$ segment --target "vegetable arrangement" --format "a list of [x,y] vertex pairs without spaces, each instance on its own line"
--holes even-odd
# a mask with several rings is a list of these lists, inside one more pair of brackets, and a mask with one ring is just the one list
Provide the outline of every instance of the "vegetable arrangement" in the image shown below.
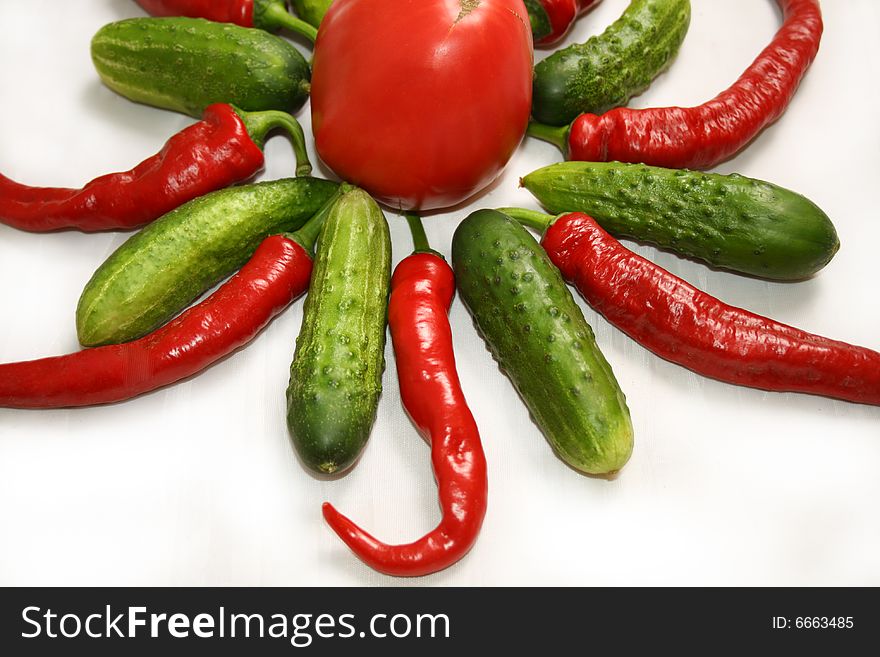
[[[773,280],[796,281],[818,273],[841,246],[831,218],[805,196],[762,180],[698,172],[733,155],[783,113],[818,49],[823,24],[816,0],[780,0],[785,22],[773,42],[731,88],[701,107],[632,110],[621,106],[669,67],[689,29],[689,0],[635,0],[604,34],[556,52],[533,67],[533,47],[559,42],[595,0],[294,0],[295,18],[280,0],[137,0],[153,17],[107,24],[91,40],[94,65],[105,85],[132,100],[202,118],[133,170],[99,177],[78,190],[27,186],[0,175],[0,221],[26,231],[140,229],[102,263],[83,290],[76,312],[76,332],[84,351],[57,357],[0,365],[0,407],[55,408],[119,402],[189,377],[245,344],[308,288],[287,391],[289,436],[304,466],[318,475],[339,475],[353,467],[367,444],[381,399],[386,325],[390,329],[403,405],[431,450],[443,517],[435,529],[408,545],[385,545],[325,503],[324,519],[360,559],[378,571],[397,576],[421,576],[446,568],[465,556],[477,539],[487,508],[487,465],[477,426],[458,380],[448,315],[456,287],[488,347],[559,458],[578,472],[606,476],[618,473],[633,453],[634,435],[626,398],[566,282],[570,281],[609,322],[661,357],[717,380],[768,390],[801,392],[880,406],[880,353],[815,335],[725,304],[623,247],[613,236],[631,238],[726,270]],[[478,194],[501,173],[526,132],[560,145],[574,161],[544,167],[521,178],[524,185],[553,216],[519,208],[477,209],[459,224],[452,242],[452,268],[430,247],[418,216],[407,214],[416,249],[391,273],[391,238],[381,203],[394,210],[442,210]],[[240,185],[262,169],[264,139],[280,127],[293,141],[298,177]],[[293,115],[310,95],[316,152],[342,183],[312,177],[303,130]],[[266,32],[287,29],[314,41],[313,66],[283,38]],[[195,306],[188,305],[231,274],[219,289]],[[543,232],[540,245],[523,225]]]

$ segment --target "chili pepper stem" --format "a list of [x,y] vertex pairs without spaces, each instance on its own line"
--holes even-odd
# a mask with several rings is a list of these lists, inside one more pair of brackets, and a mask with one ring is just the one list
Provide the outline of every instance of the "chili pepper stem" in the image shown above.
[[567,149],[570,126],[552,126],[530,120],[527,130],[527,135],[546,141],[556,146],[563,154],[567,154]]
[[405,213],[404,216],[408,223],[413,242],[415,252],[426,251],[431,251],[430,246],[422,223],[419,215],[412,213]]
[[317,28],[291,14],[285,7],[285,3],[274,0],[263,0],[255,3],[255,26],[268,28],[273,30],[278,29],[287,29],[306,38],[310,43],[314,44],[318,33]]
[[314,248],[323,227],[326,218],[337,201],[341,196],[355,188],[352,186],[343,182],[335,193],[307,222],[294,233],[284,235],[301,245],[310,255],[314,255]]
[[407,221],[413,241],[414,249],[413,253],[425,253],[435,255],[445,260],[441,254],[431,248],[420,217],[417,213],[408,212],[403,214]]
[[273,110],[256,112],[246,112],[236,108],[236,112],[241,116],[249,135],[256,145],[262,149],[268,133],[277,128],[281,128],[290,136],[296,159],[296,176],[307,176],[312,172],[312,166],[308,156],[304,132],[298,121],[291,115],[285,112]]
[[556,218],[555,216],[546,214],[539,211],[510,207],[499,208],[498,211],[510,217],[523,225],[531,228],[543,234],[550,226]]

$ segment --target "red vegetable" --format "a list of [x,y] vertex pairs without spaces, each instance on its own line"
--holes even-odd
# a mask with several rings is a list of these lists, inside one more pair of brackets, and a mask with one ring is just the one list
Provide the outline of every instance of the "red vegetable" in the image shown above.
[[325,16],[315,45],[311,93],[312,121],[318,154],[337,175],[361,187],[388,206],[407,209],[432,209],[454,205],[482,189],[498,176],[522,139],[530,115],[532,83],[532,41],[528,16],[521,0],[336,0]]
[[578,15],[597,4],[599,0],[538,0],[551,20],[552,32],[535,43],[535,47],[546,47],[557,43],[568,33]]
[[401,262],[394,272],[389,307],[389,324],[395,353],[403,403],[421,434],[431,441],[433,467],[437,479],[443,516],[438,526],[419,540],[406,545],[387,545],[368,534],[328,503],[322,507],[326,521],[359,558],[378,571],[395,576],[422,576],[444,569],[462,558],[475,542],[485,514],[487,499],[487,467],[477,427],[462,392],[455,366],[451,332],[447,315],[455,290],[454,272],[440,255],[429,250],[420,224],[413,220],[416,252]]
[[160,17],[175,16],[202,18],[218,22],[228,22],[244,27],[255,27],[269,31],[285,28],[304,36],[314,43],[318,31],[312,26],[289,13],[286,8],[284,0],[136,0],[141,7],[151,15]]
[[34,187],[23,185],[0,174],[0,222],[28,231],[43,232],[69,228],[90,231],[134,228],[150,222],[190,200],[250,177],[262,168],[264,159],[261,147],[268,131],[281,125],[290,133],[297,156],[297,174],[308,174],[310,170],[302,129],[292,116],[281,112],[238,113],[228,104],[214,104],[205,109],[203,119],[173,136],[158,154],[149,158],[130,171],[100,176],[80,189]]
[[731,383],[767,390],[811,393],[865,404],[880,405],[880,353],[809,333],[741,309],[727,305],[625,248],[585,214],[573,213],[560,216],[547,230],[541,243],[565,278],[574,283],[590,305],[637,342],[658,355],[703,375]]
[[570,159],[588,161],[618,161],[674,168],[704,169],[712,167],[736,154],[756,137],[760,131],[783,114],[817,52],[823,29],[822,17],[817,0],[778,0],[784,14],[784,22],[771,43],[731,87],[703,105],[691,108],[674,107],[645,109],[616,108],[602,115],[582,114],[568,127],[556,128],[533,123],[529,134],[555,143]]
[[[54,408],[93,405],[125,400],[191,376],[250,341],[270,320],[307,289],[313,262],[307,248],[290,238],[277,235],[265,239],[242,270],[205,300],[154,332],[133,342],[89,349],[63,356],[0,365],[0,406],[18,408]],[[297,235],[305,235],[303,228]]]

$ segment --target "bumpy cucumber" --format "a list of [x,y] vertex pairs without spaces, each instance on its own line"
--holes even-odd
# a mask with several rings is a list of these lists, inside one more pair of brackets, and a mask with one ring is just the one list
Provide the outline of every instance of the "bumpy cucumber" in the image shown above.
[[737,175],[723,175],[618,163],[566,162],[542,168],[524,177],[521,182],[552,213],[580,211],[590,215],[612,234],[647,243],[704,261],[713,266],[770,279],[797,280],[810,276],[827,264],[839,248],[838,235],[828,216],[811,201],[796,193],[770,183]]
[[495,210],[480,210],[473,213],[460,224],[453,237],[452,256],[458,290],[495,358],[517,389],[539,427],[558,455],[571,466],[586,473],[605,474],[617,471],[627,462],[632,450],[633,434],[629,411],[611,368],[599,350],[592,331],[558,271],[535,239],[521,225]]
[[134,101],[181,112],[197,117],[211,103],[226,102],[247,111],[271,110],[295,111],[303,105],[309,94],[310,68],[302,55],[286,41],[265,31],[195,18],[135,18],[109,24],[100,29],[92,39],[91,48],[93,62],[103,82],[113,90]]
[[317,178],[299,177],[220,190],[194,200],[170,212],[131,237],[116,250],[94,274],[82,293],[76,312],[77,334],[82,345],[87,346],[125,342],[142,336],[170,319],[201,294],[245,263],[265,236],[295,230],[307,221],[335,192],[338,184]]
[[301,328],[291,369],[287,398],[288,410],[287,421],[293,442],[304,464],[318,473],[328,474],[341,472],[352,466],[366,444],[376,414],[384,365],[385,330],[390,280],[391,246],[389,229],[381,209],[364,191],[355,189],[342,195],[327,217],[320,237]]
[[677,53],[689,27],[690,17],[690,0],[633,0],[623,15],[604,32],[582,44],[574,44],[556,52],[535,66],[532,114],[537,121],[552,125],[565,125],[582,112],[600,114],[614,107],[624,105],[633,96],[644,90],[657,75],[667,68]]
[[334,0],[292,0],[291,4],[296,14],[301,18],[315,27],[319,27],[321,21]]

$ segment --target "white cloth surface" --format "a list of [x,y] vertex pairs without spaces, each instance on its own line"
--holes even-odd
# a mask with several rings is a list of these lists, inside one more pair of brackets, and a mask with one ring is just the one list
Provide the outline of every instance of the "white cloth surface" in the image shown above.
[[[804,395],[766,393],[711,381],[657,358],[612,327],[576,296],[627,396],[637,436],[633,458],[614,482],[580,476],[555,457],[484,345],[459,299],[450,312],[460,376],[483,437],[489,465],[490,503],[481,537],[467,558],[443,573],[416,580],[397,580],[377,574],[359,562],[323,522],[319,505],[326,499],[384,541],[411,541],[432,527],[439,516],[428,450],[402,410],[390,342],[382,398],[372,438],[358,467],[339,481],[317,481],[298,464],[285,429],[284,392],[303,305],[297,302],[248,347],[192,379],[126,403],[93,409],[0,412],[0,585],[829,585],[880,584],[880,476],[880,409]],[[874,0],[824,1],[826,30],[817,59],[784,117],[720,170],[765,179],[805,194],[825,210],[837,226],[843,248],[825,270],[807,282],[773,283],[724,273],[639,245],[635,250],[725,301],[829,337],[880,349],[877,259],[880,225],[874,193],[880,176],[880,86],[880,5]],[[0,171],[22,183],[76,187],[99,174],[127,169],[158,149],[191,119],[129,102],[102,86],[89,59],[89,39],[105,23],[143,13],[131,0],[0,2]],[[94,270],[128,235],[124,233],[35,235],[0,226],[0,363],[65,353],[77,348],[73,317],[79,293]],[[781,22],[772,0],[694,0],[692,25],[676,63],[633,106],[698,105],[729,85],[767,44]],[[473,208],[512,205],[537,208],[529,193],[517,187],[518,176],[561,158],[551,145],[527,139],[492,190],[466,206],[425,218],[430,243],[448,256],[453,229]],[[607,0],[578,23],[568,42],[600,32],[622,12],[627,0]],[[268,141],[265,180],[293,174],[290,144],[278,136]],[[396,265],[412,246],[404,220],[389,213]],[[298,115],[310,136],[308,106]]]

